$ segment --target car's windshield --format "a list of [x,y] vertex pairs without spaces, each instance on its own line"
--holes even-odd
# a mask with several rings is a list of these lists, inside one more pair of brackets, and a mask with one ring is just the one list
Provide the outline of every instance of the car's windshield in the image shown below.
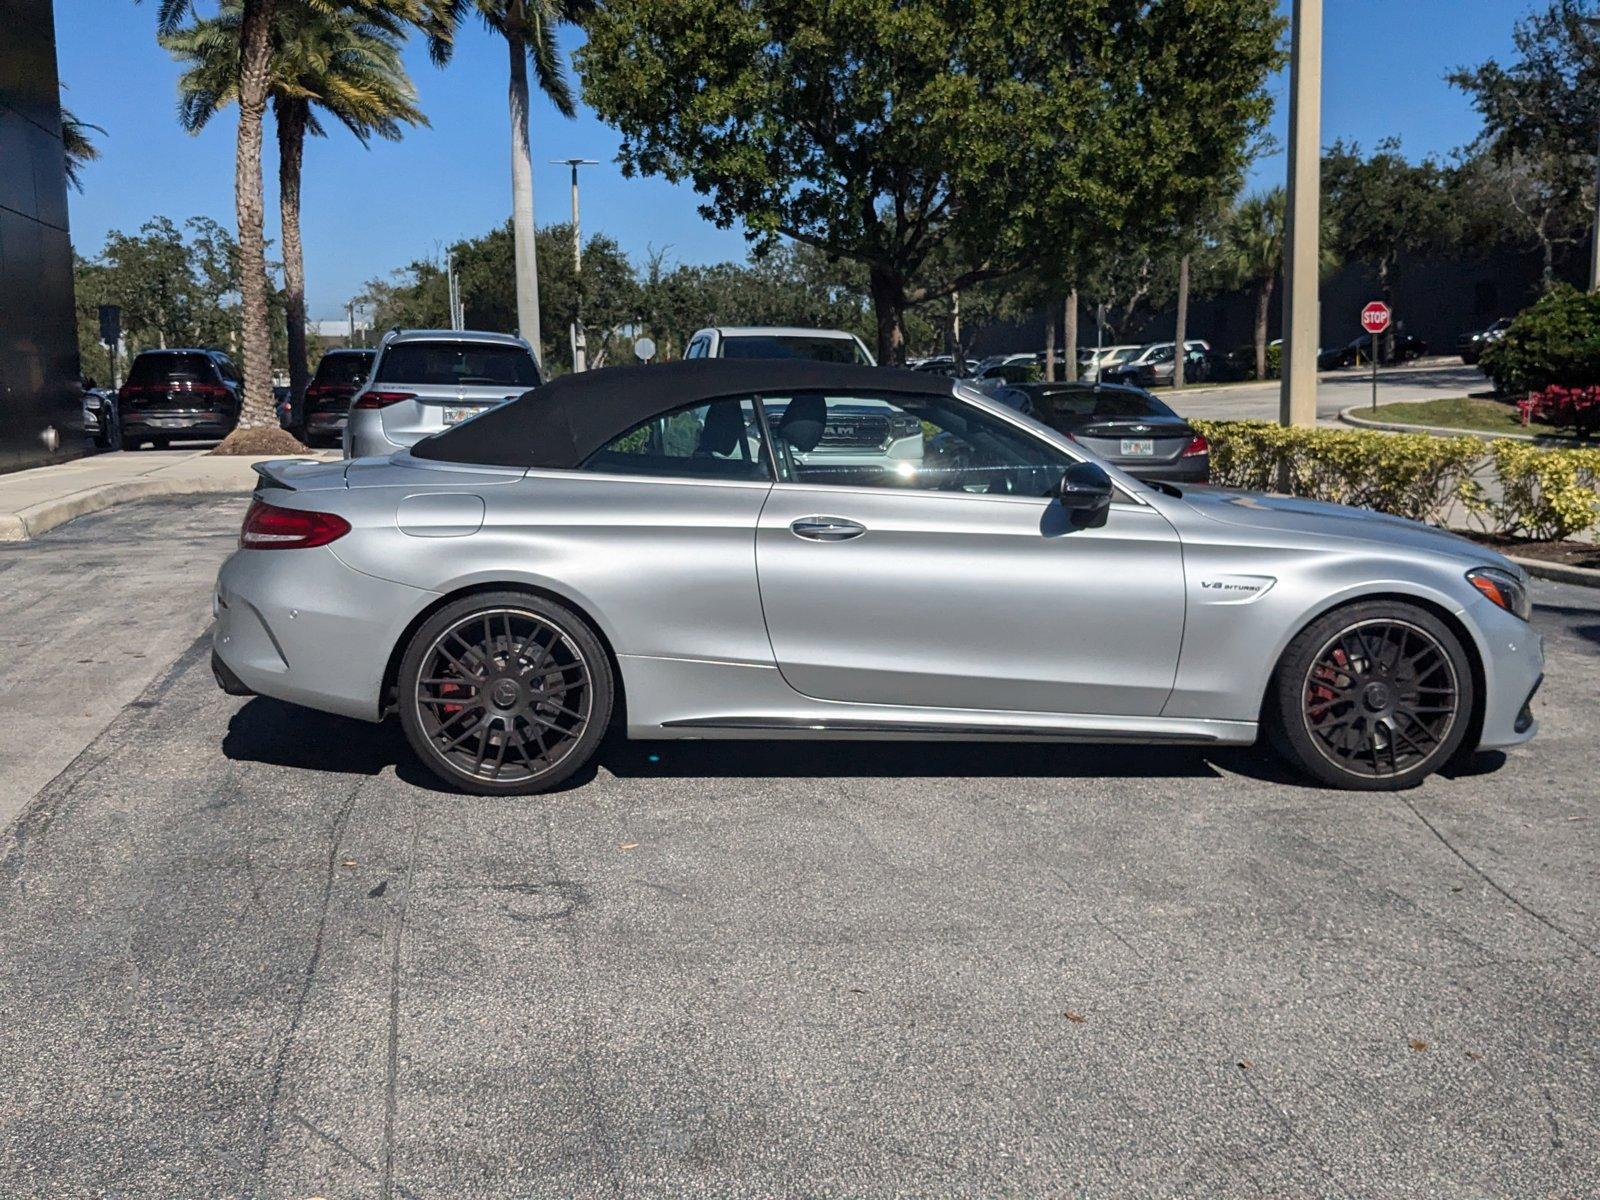
[[483,385],[531,388],[539,384],[537,368],[529,351],[519,346],[463,341],[409,341],[393,344],[384,353],[376,375],[376,382],[444,386],[464,386]]
[[723,336],[720,356],[727,358],[749,359],[753,358],[766,359],[780,358],[856,364],[867,364],[866,360],[854,338],[796,335],[763,334]]

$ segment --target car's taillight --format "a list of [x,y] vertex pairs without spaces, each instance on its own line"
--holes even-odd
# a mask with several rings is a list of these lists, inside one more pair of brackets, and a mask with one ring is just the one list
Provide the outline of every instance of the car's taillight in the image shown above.
[[244,519],[239,542],[240,547],[252,549],[309,548],[327,545],[351,530],[349,522],[336,514],[279,507],[254,498]]
[[1192,457],[1209,453],[1209,443],[1203,435],[1196,435],[1182,452],[1181,457]]
[[407,392],[370,390],[361,395],[352,406],[358,409],[380,409],[402,401],[414,399],[416,394]]

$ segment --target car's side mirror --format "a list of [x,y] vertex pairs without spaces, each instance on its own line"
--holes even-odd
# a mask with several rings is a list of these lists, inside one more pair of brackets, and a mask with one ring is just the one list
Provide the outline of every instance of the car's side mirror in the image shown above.
[[1109,508],[1113,490],[1112,481],[1102,467],[1092,462],[1079,462],[1066,469],[1059,484],[1058,498],[1063,507],[1083,517],[1094,517],[1103,513]]

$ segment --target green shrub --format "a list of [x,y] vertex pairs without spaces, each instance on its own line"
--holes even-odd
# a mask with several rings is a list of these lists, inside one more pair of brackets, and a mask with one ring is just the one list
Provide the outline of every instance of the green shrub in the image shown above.
[[1499,341],[1490,344],[1483,352],[1480,364],[1501,393],[1516,395],[1553,386],[1578,387],[1600,384],[1600,293],[1583,293],[1561,284],[1517,316]]
[[1498,497],[1475,487],[1467,498],[1469,509],[1493,531],[1540,540],[1554,540],[1575,537],[1600,525],[1600,449],[1549,450],[1511,439],[1499,439],[1489,446],[1489,460],[1499,493]]
[[1277,379],[1281,377],[1282,354],[1282,344],[1274,345],[1269,344],[1266,350],[1266,378],[1271,379]]
[[1266,422],[1192,422],[1210,440],[1212,480],[1219,485],[1259,491],[1276,490],[1285,476],[1292,495],[1376,510],[1426,522],[1442,521],[1451,503],[1469,489],[1472,474],[1485,457],[1485,447],[1479,439],[1318,428],[1286,428]]

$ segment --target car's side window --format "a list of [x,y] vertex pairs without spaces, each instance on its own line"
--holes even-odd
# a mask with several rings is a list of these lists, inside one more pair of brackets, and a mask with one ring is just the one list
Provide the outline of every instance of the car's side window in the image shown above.
[[684,359],[696,359],[705,357],[707,350],[707,339],[703,336],[693,338],[686,351]]
[[763,398],[780,475],[787,482],[833,486],[864,486],[994,495],[1044,497],[1055,494],[1065,469],[1077,461],[1065,452],[951,395],[830,395],[801,393]]
[[583,470],[616,474],[720,480],[770,481],[772,477],[752,399],[728,399],[688,406],[653,417],[606,444],[583,463]]

